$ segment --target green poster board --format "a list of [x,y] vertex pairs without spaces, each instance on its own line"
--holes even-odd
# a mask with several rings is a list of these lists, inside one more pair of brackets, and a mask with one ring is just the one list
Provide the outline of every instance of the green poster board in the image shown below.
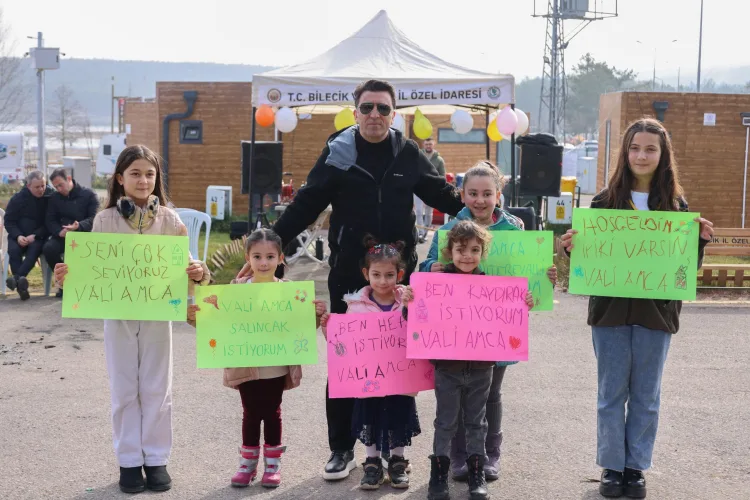
[[[553,311],[554,291],[552,284],[547,277],[547,271],[553,264],[554,235],[552,231],[510,231],[490,231],[492,238],[487,256],[480,264],[480,269],[488,275],[518,277],[527,277],[529,290],[535,299],[535,307],[530,311]],[[440,262],[449,263],[442,257],[442,249],[445,245],[447,230],[439,230],[438,242]]]
[[218,368],[305,365],[316,364],[318,360],[316,336],[316,326],[314,281],[207,286],[196,287],[196,303],[200,308],[196,315],[197,337],[197,368]]
[[572,227],[579,232],[574,235],[570,266],[569,290],[571,294],[634,298],[677,300],[695,300],[696,294],[699,224],[695,220],[699,213],[671,212],[662,212],[576,208],[573,213]]
[[189,264],[188,236],[172,236],[83,232],[67,232],[65,240],[64,260],[68,267],[68,273],[65,277],[62,316],[68,318],[162,321],[185,321],[187,312],[188,278],[186,271]]

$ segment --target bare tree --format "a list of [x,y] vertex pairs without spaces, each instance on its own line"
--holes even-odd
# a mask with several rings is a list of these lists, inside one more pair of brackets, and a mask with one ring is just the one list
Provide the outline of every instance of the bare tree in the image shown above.
[[91,127],[90,119],[88,113],[84,111],[81,115],[81,126],[80,130],[81,136],[85,141],[86,146],[90,157],[93,160],[95,160],[94,154],[95,148],[96,150],[94,134]]
[[20,57],[16,45],[11,39],[10,27],[5,23],[2,10],[0,7],[0,130],[9,128],[10,126],[19,124],[27,121],[29,117],[27,104],[31,95],[32,88],[24,79],[24,71],[32,71],[24,65],[29,63]]
[[53,129],[52,136],[61,142],[62,148],[62,155],[66,156],[66,145],[73,146],[77,138],[81,137],[82,120],[84,112],[82,107],[79,102],[75,99],[73,91],[68,86],[63,84],[56,89],[52,98],[51,115],[51,125]]

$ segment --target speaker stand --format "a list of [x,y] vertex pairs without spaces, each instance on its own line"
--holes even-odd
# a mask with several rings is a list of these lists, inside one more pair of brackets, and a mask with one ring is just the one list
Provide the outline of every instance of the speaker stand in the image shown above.
[[253,224],[250,228],[251,232],[262,227],[266,228],[270,228],[270,224],[264,209],[264,204],[265,194],[260,194],[260,200],[255,220]]
[[[538,196],[537,199],[537,206],[538,210],[536,216],[536,230],[543,230],[543,210],[542,205],[543,201],[546,201],[546,197]],[[546,206],[543,208],[546,209]]]

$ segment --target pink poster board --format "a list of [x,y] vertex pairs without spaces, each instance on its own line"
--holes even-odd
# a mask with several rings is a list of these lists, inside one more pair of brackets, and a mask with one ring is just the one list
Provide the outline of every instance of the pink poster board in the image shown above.
[[361,398],[413,393],[434,389],[434,367],[428,360],[406,358],[406,323],[400,310],[391,312],[358,314],[332,314],[327,325],[327,340],[329,397],[334,398],[354,397]]
[[528,361],[528,306],[524,302],[529,280],[524,277],[512,277],[434,273],[413,273],[409,282],[414,291],[414,300],[409,304],[408,317],[407,358],[414,359],[479,360],[484,361]]

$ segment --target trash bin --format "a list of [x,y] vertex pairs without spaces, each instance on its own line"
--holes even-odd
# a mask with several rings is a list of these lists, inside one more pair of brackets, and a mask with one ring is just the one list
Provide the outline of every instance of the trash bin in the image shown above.
[[567,176],[561,178],[561,192],[575,193],[575,189],[577,184],[577,177],[573,176]]

